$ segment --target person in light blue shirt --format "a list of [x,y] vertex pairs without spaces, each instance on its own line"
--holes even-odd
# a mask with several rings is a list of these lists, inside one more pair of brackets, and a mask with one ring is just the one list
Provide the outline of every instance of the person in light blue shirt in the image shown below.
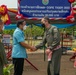
[[26,22],[23,20],[19,20],[17,23],[17,27],[14,32],[13,35],[13,44],[12,55],[14,67],[14,75],[22,75],[23,71],[24,59],[25,58],[27,58],[26,48],[33,50],[35,50],[35,48],[31,46],[30,46],[26,43],[25,42],[25,38],[23,30],[26,29]]
[[13,35],[13,46],[12,57],[15,58],[27,58],[27,55],[25,47],[24,47],[18,42],[24,42],[25,40],[24,34],[23,31],[18,28],[17,27]]

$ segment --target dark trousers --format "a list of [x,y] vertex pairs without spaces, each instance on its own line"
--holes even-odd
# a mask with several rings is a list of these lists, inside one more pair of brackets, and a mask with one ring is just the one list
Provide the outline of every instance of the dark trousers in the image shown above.
[[47,75],[60,75],[60,64],[62,52],[62,49],[61,48],[53,52],[51,61],[48,62]]
[[14,70],[14,75],[22,75],[23,71],[24,62],[24,58],[13,58]]

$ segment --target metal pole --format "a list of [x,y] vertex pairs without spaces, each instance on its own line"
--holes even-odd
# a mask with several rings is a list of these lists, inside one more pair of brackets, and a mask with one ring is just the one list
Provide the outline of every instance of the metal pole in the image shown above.
[[62,53],[63,51],[63,34],[62,32],[62,37],[61,41]]
[[[44,46],[44,62],[46,57],[45,52],[45,44]],[[44,34],[45,32],[45,26],[44,28]]]

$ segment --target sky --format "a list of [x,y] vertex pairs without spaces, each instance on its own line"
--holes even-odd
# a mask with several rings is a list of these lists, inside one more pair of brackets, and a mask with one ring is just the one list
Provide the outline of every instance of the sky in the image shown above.
[[8,8],[17,8],[17,0],[0,0],[0,5],[5,4],[3,5],[7,5]]

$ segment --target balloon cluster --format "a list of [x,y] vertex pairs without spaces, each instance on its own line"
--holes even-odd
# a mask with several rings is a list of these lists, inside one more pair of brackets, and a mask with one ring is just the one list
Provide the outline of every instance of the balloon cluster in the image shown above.
[[1,20],[6,24],[10,24],[10,18],[8,12],[7,6],[6,5],[2,5],[0,6],[0,10]]
[[12,9],[8,9],[6,5],[2,5],[0,6],[0,10],[1,20],[5,23],[3,24],[9,25],[11,22],[8,12],[8,11],[11,12],[15,13],[16,14],[16,18],[15,16],[16,20],[23,19],[24,19],[24,16],[23,15],[18,13],[18,11]]
[[76,13],[76,9],[75,0],[69,0],[69,1],[72,5],[71,10],[71,14],[70,15],[66,17],[67,22],[69,23],[73,23],[75,21],[75,17],[74,16]]

